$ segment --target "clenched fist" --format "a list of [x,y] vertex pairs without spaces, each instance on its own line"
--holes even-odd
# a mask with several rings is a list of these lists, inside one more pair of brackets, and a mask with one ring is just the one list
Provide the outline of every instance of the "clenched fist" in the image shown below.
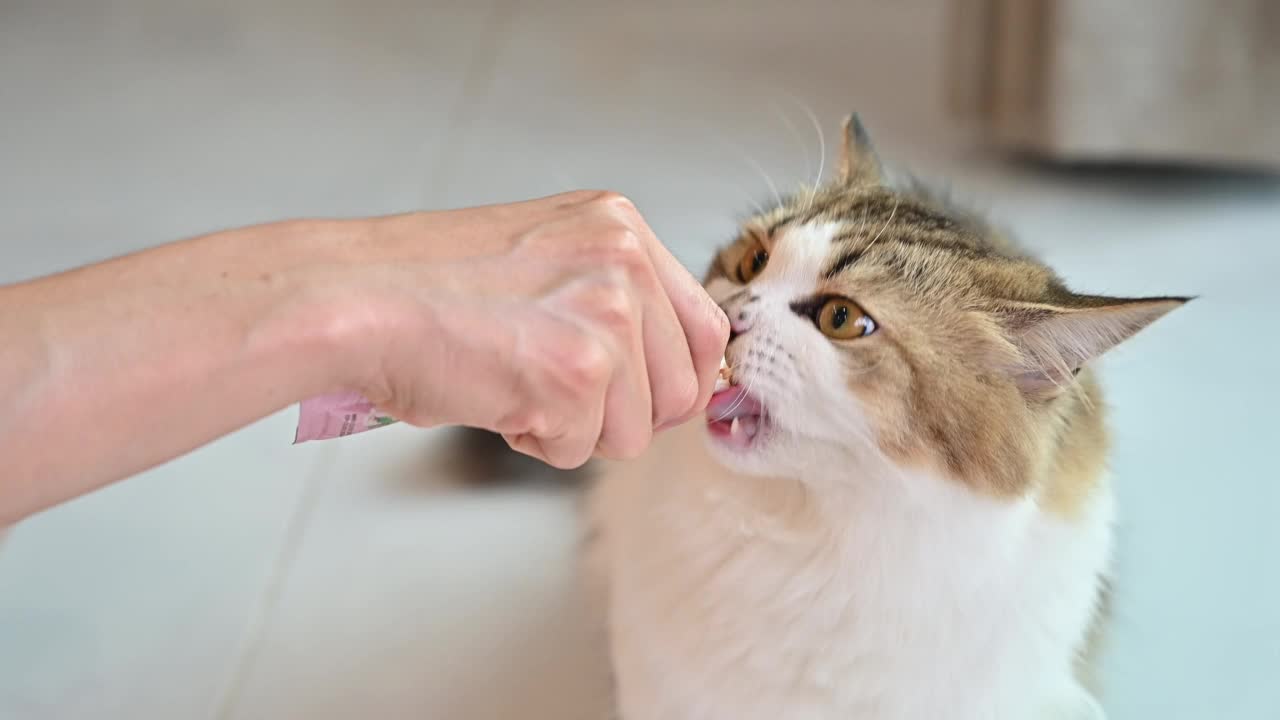
[[564,469],[580,465],[595,453],[614,458],[631,458],[647,447],[654,430],[680,423],[702,410],[710,395],[727,339],[728,325],[721,311],[655,237],[633,205],[619,194],[580,192],[521,203],[455,211],[398,216],[377,221],[347,251],[366,262],[344,282],[365,324],[353,338],[365,363],[357,376],[360,390],[381,409],[414,425],[462,424],[500,432],[514,448]]

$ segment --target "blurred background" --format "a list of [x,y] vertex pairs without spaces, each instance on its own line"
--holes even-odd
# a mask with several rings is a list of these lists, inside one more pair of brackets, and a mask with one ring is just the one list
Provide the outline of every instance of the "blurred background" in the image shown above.
[[[840,117],[858,109],[887,161],[951,182],[958,196],[993,214],[1085,292],[1201,296],[1106,359],[1116,438],[1113,466],[1122,508],[1116,611],[1101,677],[1111,718],[1280,718],[1280,583],[1274,554],[1280,545],[1276,359],[1280,352],[1271,288],[1280,264],[1280,5],[1266,0],[954,0],[727,2],[532,0],[209,0],[0,0],[0,282],[16,281],[205,231],[285,217],[362,215],[520,199],[578,187],[608,187],[630,195],[681,260],[698,273],[744,212],[829,167]],[[296,410],[290,409],[136,479],[27,520],[0,542],[0,718],[493,718],[599,720],[606,683],[596,642],[572,588],[576,492],[572,484],[500,484],[465,490],[445,433],[394,427],[336,442],[291,446]]]

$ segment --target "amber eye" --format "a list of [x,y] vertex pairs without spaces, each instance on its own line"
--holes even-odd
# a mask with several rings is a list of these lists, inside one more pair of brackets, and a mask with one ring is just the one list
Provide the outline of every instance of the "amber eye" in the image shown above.
[[744,283],[749,282],[760,273],[768,262],[769,255],[762,242],[757,239],[753,241],[740,261],[738,269],[739,280]]
[[834,339],[854,339],[867,336],[875,332],[877,327],[873,319],[851,300],[836,297],[829,300],[820,308],[817,317],[817,324],[822,333]]

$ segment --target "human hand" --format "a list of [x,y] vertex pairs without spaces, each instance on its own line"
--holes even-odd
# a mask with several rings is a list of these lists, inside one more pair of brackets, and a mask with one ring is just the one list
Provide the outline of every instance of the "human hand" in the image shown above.
[[595,453],[612,458],[631,458],[646,448],[655,430],[681,423],[701,411],[710,397],[727,340],[728,324],[720,309],[657,239],[631,203],[616,193],[578,192],[515,204],[379,218],[351,235],[340,247],[346,290],[356,294],[332,309],[340,340],[351,352],[357,388],[383,412],[417,425],[461,424],[500,432],[513,448],[561,468],[576,467]]

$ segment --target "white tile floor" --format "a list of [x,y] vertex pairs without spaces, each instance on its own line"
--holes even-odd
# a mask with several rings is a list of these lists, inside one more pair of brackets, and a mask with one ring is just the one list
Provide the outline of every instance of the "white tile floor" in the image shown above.
[[[67,2],[0,0],[0,281],[18,279],[216,227],[285,216],[372,213],[519,198],[580,185],[616,187],[635,198],[681,259],[699,270],[738,213],[770,192],[755,163],[784,185],[816,170],[818,142],[798,101],[811,107],[828,132],[849,109],[862,109],[885,155],[952,178],[961,190],[1011,224],[1083,289],[1119,293],[1198,293],[1203,297],[1113,356],[1107,364],[1118,439],[1114,462],[1124,508],[1117,617],[1104,671],[1112,718],[1280,718],[1280,574],[1272,554],[1280,541],[1276,366],[1279,351],[1270,286],[1280,268],[1280,185],[1262,179],[1148,172],[1066,172],[1014,165],[972,151],[942,112],[943,0],[765,3],[459,1]],[[518,487],[477,494],[451,489],[438,435],[398,427],[334,443],[291,447],[293,413],[282,413],[146,475],[27,521],[0,544],[0,718],[281,718],[398,717],[600,719],[600,669],[569,584],[574,541],[572,492]]]

